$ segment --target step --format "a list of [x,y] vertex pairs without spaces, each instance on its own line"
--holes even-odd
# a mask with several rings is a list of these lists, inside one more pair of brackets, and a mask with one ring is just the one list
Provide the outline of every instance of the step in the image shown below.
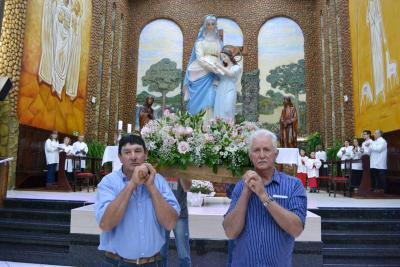
[[38,245],[44,245],[53,246],[64,247],[68,248],[70,244],[70,239],[68,234],[44,233],[37,233],[25,231],[17,231],[9,230],[5,232],[0,230],[0,243],[5,243],[20,244],[30,245],[34,247]]
[[372,256],[337,256],[323,255],[323,265],[324,267],[329,264],[334,266],[340,264],[339,266],[350,266],[354,265],[363,266],[380,266],[378,267],[385,266],[400,266],[400,257],[392,257],[384,256],[380,257]]
[[0,231],[17,230],[23,230],[35,232],[54,233],[61,233],[68,234],[70,231],[70,223],[56,222],[34,221],[19,219],[6,219],[2,218],[0,221]]
[[344,246],[338,247],[328,247],[324,246],[323,251],[323,257],[329,256],[342,257],[367,257],[384,258],[389,257],[396,258],[400,261],[400,248],[396,247],[380,247],[382,246],[374,247],[342,247]]
[[0,218],[13,219],[21,219],[41,221],[58,221],[69,222],[70,220],[70,212],[68,211],[64,211],[42,210],[38,210],[20,209],[16,209],[0,208]]
[[28,199],[8,198],[5,202],[5,207],[12,209],[37,209],[52,210],[69,211],[72,209],[83,206],[89,204],[93,203],[87,203],[83,201],[76,201],[54,200],[48,200]]
[[322,219],[321,221],[322,233],[326,230],[334,230],[351,231],[355,230],[356,231],[395,231],[400,232],[400,220],[389,220],[385,219],[377,220],[379,219],[369,220],[364,220],[342,219]]
[[323,264],[323,267],[399,267],[399,263],[387,264],[346,264],[348,263],[343,264],[337,263],[339,264]]
[[323,218],[351,219],[379,219],[383,218],[390,219],[395,219],[400,220],[400,208],[321,208],[317,209],[313,209],[309,211],[317,214]]
[[395,244],[399,243],[400,237],[400,232],[392,231],[375,231],[377,232],[369,231],[345,231],[327,230],[322,231],[322,241],[326,244],[336,243],[343,244]]
[[35,246],[19,244],[3,243],[0,242],[0,261],[26,262],[40,264],[66,265],[71,265],[68,253],[68,249],[64,248],[60,248],[52,246]]

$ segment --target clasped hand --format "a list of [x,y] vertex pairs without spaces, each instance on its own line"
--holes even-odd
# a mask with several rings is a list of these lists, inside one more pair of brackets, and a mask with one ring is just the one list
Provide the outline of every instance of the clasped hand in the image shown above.
[[143,184],[148,187],[154,185],[154,182],[156,171],[152,165],[148,163],[145,163],[141,165],[136,167],[132,175],[130,181],[137,185]]
[[244,174],[243,178],[242,178],[246,186],[245,188],[247,188],[251,191],[255,193],[260,199],[264,197],[267,193],[266,193],[263,180],[255,171],[249,170]]

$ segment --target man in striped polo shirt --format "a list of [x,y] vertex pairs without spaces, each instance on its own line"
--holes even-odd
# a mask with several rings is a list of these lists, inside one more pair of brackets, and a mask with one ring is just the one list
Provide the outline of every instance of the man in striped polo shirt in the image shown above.
[[276,266],[283,267],[292,266],[292,256],[294,245],[294,238],[300,235],[304,228],[307,209],[307,199],[305,190],[300,181],[293,177],[277,171],[274,165],[278,153],[276,136],[268,130],[261,129],[254,132],[249,139],[249,155],[254,167],[254,171],[247,171],[240,182],[238,182],[232,194],[232,201],[224,219],[223,226],[228,239],[236,239],[236,246],[233,252],[232,267],[266,267]]

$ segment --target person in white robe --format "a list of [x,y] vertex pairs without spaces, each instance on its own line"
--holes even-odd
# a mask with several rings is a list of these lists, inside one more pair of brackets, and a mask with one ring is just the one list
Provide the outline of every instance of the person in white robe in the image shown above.
[[[88,147],[86,143],[84,141],[84,135],[80,135],[78,138],[78,142],[77,140],[73,145],[73,152],[75,156],[83,157],[87,157],[86,156],[88,152]],[[81,170],[83,171],[86,167],[86,162],[85,160],[81,160],[80,165]]]
[[304,187],[305,188],[306,188],[307,178],[307,170],[306,163],[308,159],[309,158],[305,155],[305,151],[302,149],[300,149],[300,153],[298,158],[297,171],[296,177],[301,181]]
[[[64,144],[60,144],[59,147],[60,152],[65,152],[66,154],[66,156],[73,156],[74,154],[72,145],[70,145],[70,141],[71,141],[69,137],[65,137],[63,143]],[[65,164],[65,172],[66,170],[68,180],[72,181],[73,165],[73,160],[71,159],[66,159]]]
[[[340,158],[341,161],[349,160],[351,159],[351,155],[353,148],[353,146],[350,146],[350,141],[348,140],[347,139],[344,143],[344,147],[341,148],[337,153],[337,157]],[[341,169],[344,170],[345,168],[345,163],[342,163],[341,165]]]
[[316,152],[311,152],[310,154],[310,158],[308,158],[306,162],[307,172],[308,182],[310,190],[310,193],[317,193],[318,187],[317,179],[319,176],[318,177],[319,169],[322,164],[320,160],[316,158],[315,153]]
[[47,181],[46,186],[52,186],[56,184],[56,176],[57,166],[59,162],[59,151],[58,149],[59,143],[57,139],[58,135],[57,131],[53,131],[49,138],[46,140],[45,145],[45,152],[47,168]]
[[[351,179],[350,183],[352,188],[357,188],[360,186],[362,178],[362,163],[360,162],[352,162],[352,172]],[[351,156],[353,160],[359,160],[362,158],[363,152],[362,154],[361,142],[356,138],[354,138],[353,142],[353,146],[354,146],[352,151]]]
[[[317,150],[315,154],[317,159],[318,159],[321,161],[322,165],[319,172],[322,176],[327,176],[328,174],[328,165],[326,164],[327,158],[327,153],[322,149],[322,145],[317,145],[316,150]],[[319,175],[318,176],[319,178]]]
[[386,140],[382,136],[383,132],[379,129],[374,132],[374,139],[375,139],[372,143],[370,147],[370,162],[371,180],[372,190],[373,188],[376,192],[383,193],[386,191],[386,182],[387,160],[387,144]]

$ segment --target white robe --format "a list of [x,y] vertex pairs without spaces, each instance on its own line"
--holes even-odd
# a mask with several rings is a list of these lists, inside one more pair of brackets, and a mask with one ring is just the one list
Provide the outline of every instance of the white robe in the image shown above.
[[[60,144],[59,147],[62,151],[66,153],[67,156],[72,156],[73,154],[73,147],[70,145]],[[65,163],[65,167],[64,169],[68,172],[73,172],[73,163],[72,159],[66,159]]]
[[306,162],[307,172],[308,179],[309,178],[314,178],[312,177],[318,178],[319,176],[319,169],[321,166],[322,165],[320,160],[318,159],[316,159],[308,158]]
[[366,155],[370,155],[370,148],[373,141],[373,140],[370,139],[365,141],[362,144],[363,154]]
[[387,142],[381,137],[380,136],[377,140],[373,141],[370,147],[370,153],[371,151],[370,158],[370,168],[381,169],[387,170]]
[[86,12],[83,5],[85,1],[73,0],[72,6],[79,5],[80,7],[80,12],[76,14],[77,10],[73,10],[71,16],[71,28],[70,57],[70,61],[68,67],[67,75],[66,80],[66,93],[72,99],[76,98],[78,89],[80,66],[82,31],[81,23],[82,12]]
[[58,141],[47,139],[45,143],[45,147],[46,163],[47,165],[52,164],[59,163],[59,153],[58,148],[59,144]]
[[307,173],[307,170],[306,163],[308,159],[308,157],[307,156],[301,157],[299,154],[297,168],[297,173]]
[[[356,148],[354,148],[351,153],[351,156],[353,160],[357,160],[361,159],[362,155],[360,147]],[[361,162],[359,163],[352,163],[352,169],[355,170],[362,170],[362,164]]]
[[[350,160],[352,158],[351,155],[353,148],[353,146],[349,146],[346,148],[347,147],[343,147],[338,151],[337,156],[337,157],[341,159],[341,161]],[[345,169],[345,166],[343,162],[341,165],[341,169]]]
[[[84,157],[85,157],[88,152],[88,148],[86,144],[87,143],[76,141],[73,145],[73,154],[77,156]],[[80,167],[84,169],[86,167],[86,163],[85,160],[81,160],[81,165]],[[82,150],[86,153],[81,153],[81,151]]]

